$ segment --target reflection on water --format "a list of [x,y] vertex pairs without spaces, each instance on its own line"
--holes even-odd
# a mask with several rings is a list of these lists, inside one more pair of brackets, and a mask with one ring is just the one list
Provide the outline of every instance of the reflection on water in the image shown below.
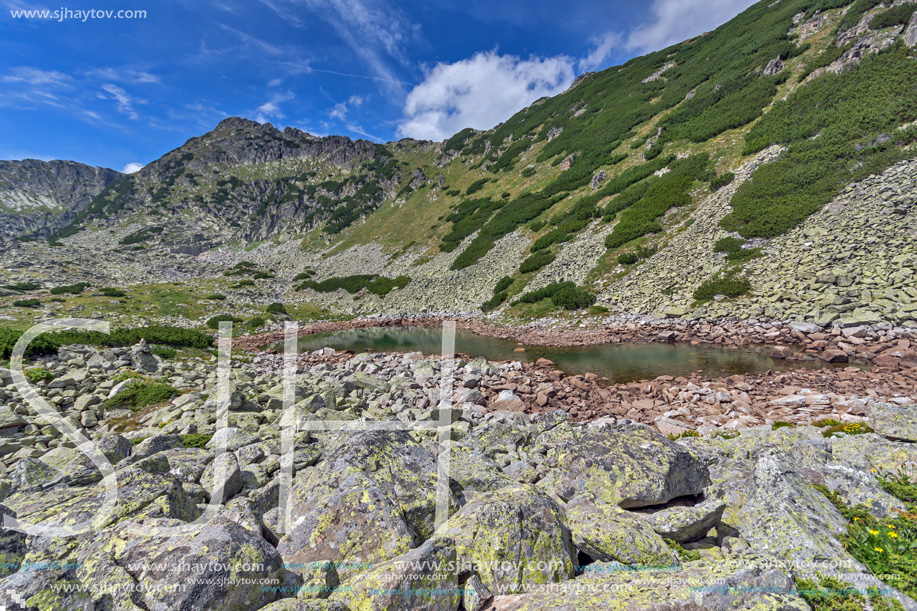
[[[792,361],[776,360],[769,357],[770,347],[744,347],[740,349],[729,349],[713,346],[659,343],[634,343],[568,347],[525,346],[525,353],[513,352],[519,345],[516,341],[477,335],[468,331],[456,330],[455,350],[473,357],[482,356],[490,360],[533,362],[539,358],[547,358],[568,374],[594,373],[617,382],[651,379],[661,375],[684,376],[700,371],[709,376],[718,376],[800,368],[818,368],[826,365],[819,361]],[[411,327],[378,327],[347,330],[301,337],[299,341],[300,352],[311,351],[326,347],[342,350],[389,352],[403,352],[420,351],[426,354],[440,354],[442,330]],[[273,349],[283,351],[281,342]]]

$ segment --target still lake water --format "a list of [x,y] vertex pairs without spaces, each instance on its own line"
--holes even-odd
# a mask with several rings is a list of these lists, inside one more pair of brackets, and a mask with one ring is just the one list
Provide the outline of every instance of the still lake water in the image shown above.
[[[455,350],[473,357],[482,356],[489,360],[533,362],[539,358],[549,359],[567,374],[583,374],[590,372],[620,383],[654,378],[660,375],[685,376],[700,371],[709,376],[718,376],[804,368],[821,368],[827,365],[819,360],[789,361],[769,358],[772,347],[752,346],[731,349],[707,345],[693,345],[680,343],[631,343],[565,347],[523,345],[525,353],[513,352],[521,345],[515,341],[479,335],[459,329],[456,333]],[[298,340],[301,353],[326,347],[342,350],[385,352],[421,352],[432,355],[441,354],[442,330],[413,327],[374,327],[303,336]],[[282,342],[272,347],[279,352],[283,350]]]

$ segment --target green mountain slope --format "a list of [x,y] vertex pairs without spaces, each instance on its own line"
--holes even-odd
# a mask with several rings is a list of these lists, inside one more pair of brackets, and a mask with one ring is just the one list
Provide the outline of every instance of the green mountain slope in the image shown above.
[[[780,0],[758,3],[716,31],[580,79],[565,94],[538,101],[487,133],[464,130],[443,143],[404,141],[382,145],[336,137],[320,138],[234,118],[103,191],[56,239],[72,250],[102,249],[117,261],[153,261],[163,270],[180,260],[187,274],[217,278],[244,260],[271,271],[260,282],[227,287],[231,296],[331,305],[342,311],[494,310],[516,316],[539,316],[556,309],[594,303],[615,313],[788,318],[913,321],[917,294],[912,277],[914,210],[906,196],[917,171],[910,162],[917,110],[917,30],[911,5],[891,7],[868,0]],[[589,294],[572,300],[564,281]]]

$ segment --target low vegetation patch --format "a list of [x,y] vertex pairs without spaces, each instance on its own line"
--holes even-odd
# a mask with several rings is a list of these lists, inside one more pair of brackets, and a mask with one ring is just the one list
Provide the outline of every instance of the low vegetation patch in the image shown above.
[[288,316],[288,313],[283,303],[277,302],[272,302],[266,309],[267,314],[274,314]]
[[410,277],[402,275],[394,279],[374,274],[356,275],[344,277],[330,278],[320,282],[307,281],[297,286],[295,290],[311,289],[320,292],[327,293],[342,289],[354,294],[365,288],[372,293],[382,297],[388,294],[391,290],[404,288],[411,281]]
[[54,379],[54,374],[49,370],[43,367],[36,367],[24,371],[24,374],[27,380],[31,383],[47,382]]
[[6,289],[25,292],[40,289],[42,285],[32,282],[21,282],[17,283],[5,285],[1,286]]
[[584,308],[594,304],[595,296],[581,288],[576,287],[574,283],[568,282],[553,283],[535,291],[531,291],[524,294],[512,304],[536,303],[549,298],[554,306],[569,310],[575,310]]
[[207,443],[212,439],[213,435],[211,434],[186,434],[180,436],[183,447],[188,448],[206,448]]
[[89,287],[89,283],[83,282],[73,284],[55,287],[49,290],[52,295],[66,294],[79,294]]
[[207,320],[206,324],[208,328],[216,330],[219,329],[219,323],[224,322],[241,323],[245,320],[228,314],[223,314],[212,317]]
[[12,304],[14,307],[29,308],[37,307],[42,302],[38,299],[31,298],[33,299],[27,299],[14,301]]
[[150,405],[166,402],[179,394],[177,389],[168,384],[156,382],[145,382],[140,381],[129,383],[120,393],[102,403],[105,409],[126,408],[136,411]]
[[554,261],[557,255],[546,250],[542,250],[534,253],[531,255],[520,264],[520,272],[524,274],[536,271],[544,267]]
[[119,289],[106,287],[99,289],[100,294],[106,297],[114,297],[114,298],[127,296],[125,292]]
[[736,297],[747,293],[750,288],[750,284],[748,280],[743,278],[739,278],[732,274],[726,273],[720,273],[700,285],[694,292],[693,296],[696,301],[709,301],[718,295],[722,295],[726,297]]
[[[76,344],[111,347],[133,345],[144,339],[151,344],[202,349],[210,348],[214,342],[210,335],[193,330],[176,327],[156,325],[146,327],[117,329],[108,334],[95,331],[84,331],[76,330],[60,331],[35,337],[26,351],[26,356],[37,356],[57,353],[61,346]],[[23,332],[0,327],[0,358],[9,358],[13,347]]]
[[871,515],[865,506],[849,507],[838,494],[821,485],[813,485],[831,501],[848,521],[848,532],[840,538],[847,552],[864,565],[875,575],[894,575],[898,577],[890,584],[912,598],[917,596],[917,562],[914,558],[914,551],[917,547],[917,484],[906,472],[900,471],[895,474],[875,474],[881,488],[904,503],[908,509],[894,518],[879,519]]

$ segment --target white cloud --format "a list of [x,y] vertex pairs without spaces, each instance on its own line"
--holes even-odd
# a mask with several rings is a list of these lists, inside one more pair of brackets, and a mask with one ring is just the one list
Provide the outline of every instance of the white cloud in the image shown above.
[[29,67],[19,67],[11,70],[10,74],[3,77],[2,81],[13,83],[17,82],[32,85],[60,85],[68,83],[71,79],[68,75],[55,71],[47,71]]
[[500,55],[492,51],[478,53],[470,58],[450,64],[440,63],[426,73],[425,79],[408,94],[404,108],[404,117],[397,130],[399,135],[421,139],[442,140],[467,127],[489,129],[539,98],[559,94],[574,80],[574,60],[565,56],[523,60],[514,56]]
[[286,117],[279,105],[296,97],[289,91],[282,93],[276,93],[266,102],[257,108],[255,112],[256,114],[255,120],[260,123],[267,123],[271,121],[271,118],[278,119],[282,119]]
[[281,85],[284,81],[280,78],[274,78],[276,79],[272,79],[267,83],[268,87],[275,87]]
[[604,64],[610,55],[612,50],[620,45],[621,39],[621,35],[614,32],[607,32],[602,36],[592,40],[595,47],[586,57],[579,60],[578,65],[580,72],[594,70],[606,67]]
[[122,173],[131,174],[137,172],[144,167],[142,164],[135,162],[131,162],[126,164],[122,170]]
[[631,31],[625,43],[626,48],[633,51],[649,51],[658,50],[713,29],[741,12],[753,4],[755,0],[653,0],[650,12],[652,16],[651,21]]
[[102,89],[109,94],[109,96],[99,93],[98,97],[102,99],[109,99],[115,101],[118,112],[126,115],[131,119],[135,120],[139,118],[134,108],[134,104],[145,104],[146,100],[135,98],[131,96],[122,88],[116,85],[109,83],[101,84]]
[[345,120],[348,112],[353,108],[361,105],[365,99],[363,96],[353,95],[345,102],[336,104],[330,112],[328,117],[341,121]]
[[122,69],[104,68],[90,71],[86,74],[105,80],[110,80],[141,84],[157,84],[161,82],[159,77],[143,70],[131,69]]

